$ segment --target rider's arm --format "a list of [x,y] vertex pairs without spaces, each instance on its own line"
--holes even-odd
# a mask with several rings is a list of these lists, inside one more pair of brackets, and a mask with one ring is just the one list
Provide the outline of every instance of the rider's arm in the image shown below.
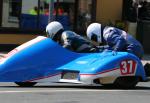
[[69,49],[69,50],[73,50],[72,46],[72,42],[71,38],[69,34],[69,32],[63,32],[62,37],[61,38],[63,43],[62,44],[63,47]]
[[116,43],[114,47],[114,50],[117,51],[121,51],[126,49],[126,40],[121,36],[117,38],[116,39]]
[[117,29],[114,28],[112,29],[107,32],[107,33],[109,33],[104,35],[108,35],[106,39],[107,42],[110,48],[114,48],[112,49],[116,51],[121,51],[125,49],[126,47],[126,41],[122,35],[121,33],[123,33]]

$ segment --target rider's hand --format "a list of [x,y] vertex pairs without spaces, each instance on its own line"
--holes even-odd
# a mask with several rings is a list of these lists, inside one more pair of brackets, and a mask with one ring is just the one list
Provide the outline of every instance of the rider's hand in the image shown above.
[[115,50],[112,51],[113,56],[117,55],[117,51]]
[[96,52],[98,50],[96,48],[92,48],[91,47],[90,52]]

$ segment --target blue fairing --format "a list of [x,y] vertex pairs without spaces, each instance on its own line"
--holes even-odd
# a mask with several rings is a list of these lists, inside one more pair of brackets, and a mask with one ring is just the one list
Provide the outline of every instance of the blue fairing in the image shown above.
[[38,78],[46,77],[51,75],[55,75],[59,74],[63,71],[77,71],[81,74],[96,74],[117,68],[122,60],[131,59],[136,61],[138,65],[137,64],[137,69],[135,75],[141,76],[143,79],[147,79],[145,77],[145,73],[142,65],[139,59],[135,56],[131,54],[124,52],[119,52],[114,56],[112,52],[110,51],[99,53],[82,53],[82,54],[69,51],[69,50],[63,48],[59,45],[48,38],[46,38],[25,48],[19,51],[5,60],[5,61],[0,63],[0,81],[3,82],[27,81],[32,80]]
[[35,44],[30,46],[19,52],[14,55],[2,64],[0,66],[0,80],[3,81],[23,81],[48,75],[58,73],[59,71],[55,69],[79,57],[80,55],[69,51],[65,49],[64,49],[56,43],[49,39],[45,39]]
[[80,71],[81,74],[96,74],[106,71],[114,69],[118,69],[120,68],[119,66],[121,61],[124,60],[130,60],[130,59],[134,60],[138,62],[137,65],[137,69],[135,74],[139,76],[143,76],[143,78],[145,78],[145,74],[144,69],[141,62],[140,61],[137,57],[131,54],[124,52],[118,52],[117,55],[114,56],[112,52],[110,51],[106,51],[108,52],[97,53],[89,54],[76,59],[73,61],[66,64],[60,68],[58,69],[63,70],[67,70]]

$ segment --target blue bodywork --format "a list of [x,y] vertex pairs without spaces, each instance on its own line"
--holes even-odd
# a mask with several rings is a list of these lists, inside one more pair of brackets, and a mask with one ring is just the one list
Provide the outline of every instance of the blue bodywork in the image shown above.
[[64,71],[74,71],[79,72],[80,75],[96,75],[104,72],[108,72],[110,70],[117,68],[119,69],[120,62],[124,60],[132,60],[136,61],[137,65],[137,67],[136,71],[134,75],[136,76],[140,76],[144,80],[146,79],[145,74],[145,72],[142,64],[140,60],[135,56],[126,52],[119,52],[115,55],[114,56],[112,51],[108,51],[97,53],[76,53],[63,48],[55,42],[48,38],[46,38],[42,40],[27,47],[26,47],[12,55],[11,55],[0,62],[0,82],[21,82],[33,80],[39,78],[49,77],[55,75],[61,74]]

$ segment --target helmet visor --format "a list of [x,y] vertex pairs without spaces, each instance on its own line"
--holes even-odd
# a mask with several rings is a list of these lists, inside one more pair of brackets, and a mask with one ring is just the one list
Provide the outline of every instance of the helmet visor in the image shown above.
[[96,41],[94,42],[98,42],[98,39],[96,34],[92,33],[91,40]]

